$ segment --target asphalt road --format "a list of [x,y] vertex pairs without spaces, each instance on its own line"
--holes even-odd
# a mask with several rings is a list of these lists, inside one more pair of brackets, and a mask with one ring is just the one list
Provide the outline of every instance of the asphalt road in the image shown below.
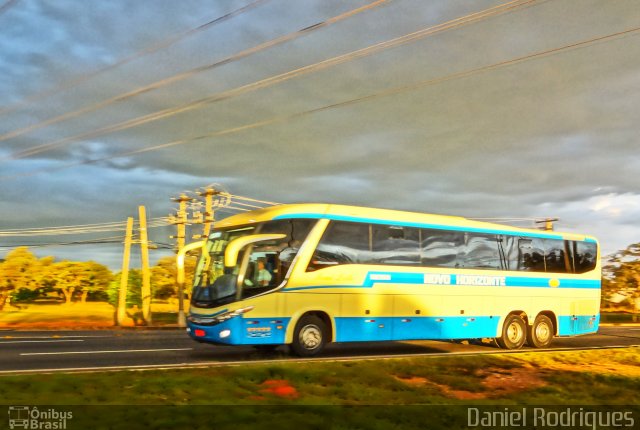
[[[287,353],[287,347],[281,347],[273,353],[260,352],[251,347],[228,347],[197,343],[190,339],[183,330],[107,330],[85,331],[0,331],[0,374],[61,371],[74,371],[187,366],[206,366],[239,362],[292,359]],[[504,351],[486,343],[473,344],[433,341],[329,344],[320,359],[344,359],[417,354],[433,355],[498,353]],[[630,327],[601,327],[598,334],[571,338],[556,338],[551,349],[584,349],[610,347],[640,346],[640,326]],[[524,347],[521,351],[539,351]]]

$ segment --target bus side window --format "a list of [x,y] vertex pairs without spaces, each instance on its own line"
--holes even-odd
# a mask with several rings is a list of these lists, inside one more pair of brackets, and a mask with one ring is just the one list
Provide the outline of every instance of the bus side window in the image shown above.
[[422,253],[421,260],[422,266],[431,267],[443,267],[452,268],[459,267],[460,264],[458,256],[463,252],[464,244],[464,234],[460,232],[443,230],[427,229],[422,229],[421,232],[422,241],[421,246]]
[[335,265],[344,264],[348,264],[367,263],[370,259],[371,254],[370,249],[370,225],[352,222],[332,221],[327,228],[322,237],[310,261],[307,271],[312,271]]
[[370,263],[375,264],[414,265],[419,265],[420,261],[419,234],[419,230],[416,228],[397,226],[372,225],[372,257]]
[[516,271],[519,270],[519,259],[520,255],[518,243],[520,239],[516,236],[504,235],[503,234],[501,243],[507,271],[508,270]]
[[463,268],[490,269],[501,269],[500,255],[498,245],[498,239],[495,235],[478,233],[465,233],[466,244],[461,266]]
[[588,271],[592,270],[596,267],[597,247],[595,243],[579,241],[575,241],[574,244],[574,251],[575,267],[576,273],[584,273]]
[[571,267],[569,264],[569,258],[566,253],[565,248],[564,241],[557,239],[547,239],[543,240],[545,255],[546,272],[564,273],[571,272]]
[[545,272],[544,251],[542,240],[537,238],[520,238],[518,242],[519,250],[519,259],[518,270],[522,271]]

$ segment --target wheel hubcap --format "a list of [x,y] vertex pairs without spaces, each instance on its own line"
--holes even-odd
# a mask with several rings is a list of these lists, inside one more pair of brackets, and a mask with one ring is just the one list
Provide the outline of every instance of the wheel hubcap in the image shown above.
[[317,347],[321,343],[322,337],[321,331],[318,326],[314,325],[307,325],[301,329],[299,337],[300,343],[304,348],[309,349],[313,349]]
[[537,325],[535,332],[536,338],[542,343],[546,343],[548,340],[550,336],[550,331],[549,326],[545,323],[541,323]]
[[517,344],[521,339],[523,335],[523,332],[520,325],[514,322],[515,323],[510,324],[507,331],[507,337],[512,343]]

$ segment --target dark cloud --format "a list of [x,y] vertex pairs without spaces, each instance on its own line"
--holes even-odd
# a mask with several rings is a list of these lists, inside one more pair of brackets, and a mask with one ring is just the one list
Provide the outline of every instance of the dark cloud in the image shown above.
[[[637,107],[640,103],[640,45],[634,35],[422,87],[218,136],[198,139],[193,138],[294,114],[446,76],[627,29],[637,25],[640,11],[633,0],[610,2],[556,0],[539,4],[434,35],[421,40],[125,130],[78,139],[25,159],[0,161],[0,177],[98,159],[106,160],[0,183],[0,215],[6,228],[41,226],[122,220],[136,212],[138,204],[146,204],[155,216],[167,215],[172,207],[170,195],[218,181],[237,193],[280,202],[326,201],[479,217],[561,217],[560,228],[599,234],[608,253],[637,239],[640,192],[637,185]],[[18,101],[100,68],[242,6],[248,2],[132,2],[22,1],[0,17],[0,99],[10,108]],[[0,157],[191,102],[497,5],[500,1],[439,1],[397,0],[282,45],[127,100],[0,142]],[[49,97],[0,115],[0,133],[5,133],[94,104],[151,83],[215,61],[268,40],[317,23],[368,2],[318,1],[296,2],[267,1],[251,11]],[[117,157],[124,153],[183,139],[194,141],[143,154]],[[117,265],[117,251],[97,251],[111,256],[111,264]]]

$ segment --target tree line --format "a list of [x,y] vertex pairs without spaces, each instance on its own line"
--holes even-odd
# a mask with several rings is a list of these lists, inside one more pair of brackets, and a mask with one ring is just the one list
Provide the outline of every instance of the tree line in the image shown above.
[[[38,258],[26,247],[19,247],[9,252],[0,264],[0,311],[8,304],[20,304],[52,296],[67,304],[75,301],[84,302],[88,300],[107,301],[113,305],[117,303],[121,274],[111,272],[109,268],[97,262],[57,261],[51,256]],[[609,257],[603,267],[602,297],[604,307],[640,312],[640,243],[635,243]],[[163,257],[151,270],[151,282],[153,298],[164,299],[177,296],[175,257]],[[133,269],[129,271],[127,302],[129,306],[141,305],[141,293],[142,275],[140,270]],[[185,262],[187,279],[185,284],[187,288],[191,285],[196,260],[187,258]]]
[[618,309],[640,313],[640,243],[630,244],[626,249],[617,252],[608,258],[607,262],[603,267],[603,272],[602,295],[604,304],[611,309]]
[[[38,258],[26,247],[19,247],[9,252],[0,264],[0,311],[8,306],[18,306],[41,299],[50,299],[67,304],[74,302],[97,301],[107,301],[113,305],[117,303],[121,274],[112,272],[108,267],[93,261],[80,262],[63,260],[59,261],[50,256]],[[166,299],[177,295],[175,257],[163,257],[151,270],[151,282],[153,298]],[[134,269],[129,271],[127,301],[130,306],[141,305],[141,293],[142,275],[140,270]],[[186,285],[191,285],[195,263],[194,259],[185,259],[187,280]]]

